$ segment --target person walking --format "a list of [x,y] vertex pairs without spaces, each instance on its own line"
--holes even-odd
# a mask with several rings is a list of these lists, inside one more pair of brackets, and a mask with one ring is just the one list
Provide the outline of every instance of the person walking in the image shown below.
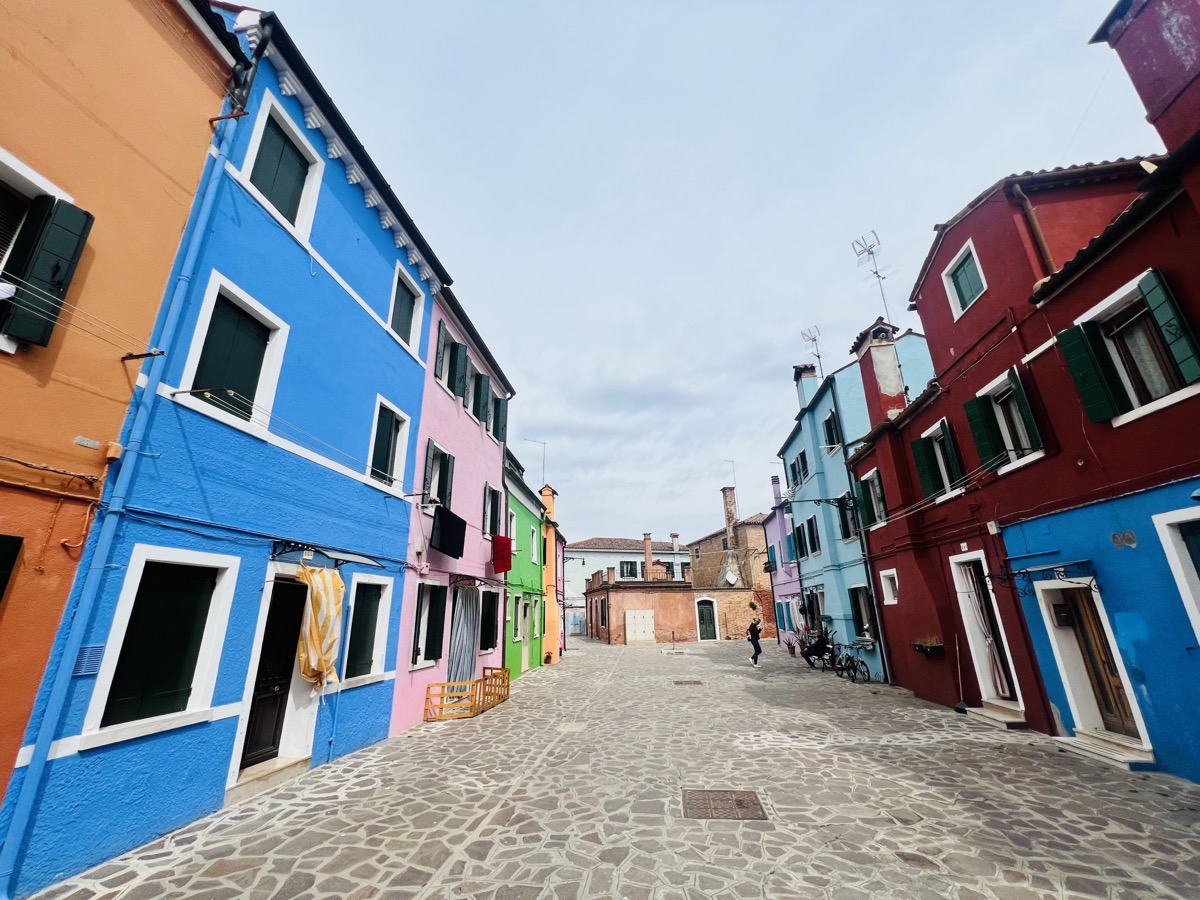
[[756,616],[747,630],[747,639],[751,644],[754,652],[750,659],[753,666],[759,667],[758,658],[762,652],[760,641],[761,632],[760,625],[760,619]]

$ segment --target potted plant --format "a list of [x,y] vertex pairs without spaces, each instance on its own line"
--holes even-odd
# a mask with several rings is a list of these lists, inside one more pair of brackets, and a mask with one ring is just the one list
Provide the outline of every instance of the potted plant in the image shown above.
[[930,656],[944,654],[944,646],[941,638],[936,635],[930,635],[919,638],[913,642],[912,646],[915,651]]
[[795,657],[799,641],[798,637],[793,631],[786,631],[782,633],[780,640],[787,650],[790,656]]

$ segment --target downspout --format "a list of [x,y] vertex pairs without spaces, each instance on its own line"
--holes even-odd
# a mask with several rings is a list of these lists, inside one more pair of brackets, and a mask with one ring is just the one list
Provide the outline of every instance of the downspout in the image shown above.
[[[0,900],[11,900],[18,855],[25,841],[53,741],[65,704],[72,677],[73,663],[84,640],[101,581],[126,504],[166,364],[166,355],[153,357],[144,388],[139,397],[126,451],[105,512],[99,535],[75,609],[69,613],[70,626],[33,750],[14,808],[12,819],[0,853]],[[184,257],[168,302],[167,314],[158,343],[166,349],[172,345],[220,186],[220,182],[239,118],[217,123],[218,133],[223,132],[216,157],[209,160],[209,167],[200,192],[200,206],[185,228],[183,239]]]
[[1014,197],[1020,201],[1024,217],[1037,245],[1045,269],[1044,276],[1050,276],[1057,270],[1052,255],[1036,214],[1035,209],[1027,196],[1022,190],[1019,184],[1014,183],[1011,187]]

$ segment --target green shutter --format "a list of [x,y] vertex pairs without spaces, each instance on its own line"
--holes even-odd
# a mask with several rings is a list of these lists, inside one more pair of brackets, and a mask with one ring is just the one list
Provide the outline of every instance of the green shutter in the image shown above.
[[877,470],[872,477],[875,484],[879,501],[879,508],[877,511],[877,520],[882,521],[887,519],[887,505],[880,473]]
[[1105,422],[1116,416],[1133,408],[1106,346],[1098,323],[1090,321],[1058,334],[1056,339],[1075,384],[1077,392],[1090,420],[1095,423]]
[[491,529],[490,533],[496,535],[501,533],[500,524],[501,518],[502,494],[498,491],[492,491],[492,498],[493,496],[490,527]]
[[857,481],[855,487],[860,523],[862,528],[868,528],[875,524],[876,518],[873,502],[866,481]]
[[424,656],[425,660],[441,660],[442,654],[447,594],[447,587],[438,585],[430,588],[429,597],[429,608],[426,632],[427,636]]
[[456,342],[451,345],[450,352],[450,372],[449,385],[455,396],[465,399],[467,388],[467,375],[468,357],[465,345]]
[[435,364],[434,370],[435,378],[441,378],[443,372],[445,349],[445,338],[447,330],[443,321],[439,320],[438,325]]
[[412,643],[411,664],[415,666],[420,660],[420,640],[421,636],[418,630],[420,625],[421,603],[422,594],[424,594],[424,602],[428,605],[430,601],[430,596],[432,592],[427,586],[418,584],[417,591],[417,595],[418,601],[415,607],[415,613],[414,628],[412,638]]
[[310,165],[308,160],[274,118],[269,118],[263,131],[250,180],[265,198],[290,222],[295,223],[302,194]]
[[425,470],[422,502],[426,504],[430,503],[430,492],[432,485],[433,468],[436,448],[432,438],[427,441],[427,448],[425,462]]
[[917,473],[924,497],[929,498],[943,493],[947,487],[943,484],[933,440],[927,437],[922,437],[911,442],[912,453],[916,466]]
[[48,344],[94,220],[90,213],[48,195],[40,195],[31,202],[23,223],[16,237],[3,274],[9,275],[18,288],[11,299],[0,303],[0,331],[17,341],[43,346]]
[[1015,366],[1008,370],[1007,377],[1019,410],[1025,429],[1030,441],[1029,449],[1036,450],[1043,447],[1043,443],[1029,404],[1028,399]]
[[393,484],[393,474],[392,469],[395,451],[395,441],[397,429],[397,421],[393,412],[385,406],[380,406],[378,412],[375,437],[372,455],[371,476],[376,479],[388,484]]
[[201,397],[221,409],[245,419],[250,420],[270,331],[268,327],[251,316],[223,296],[217,296],[193,382],[193,390],[206,389],[211,395]]
[[1139,287],[1166,344],[1178,367],[1183,380],[1187,385],[1200,381],[1200,357],[1197,350],[1197,341],[1187,320],[1182,316],[1178,305],[1160,272],[1154,269],[1140,280]]
[[441,484],[440,492],[442,506],[449,510],[451,507],[451,500],[453,483],[454,461],[454,457],[444,452],[442,461]]
[[491,402],[490,378],[481,372],[476,378],[475,409],[473,410],[475,417],[486,424],[488,419],[488,413]]
[[417,299],[402,276],[398,273],[390,325],[393,332],[407,343],[409,342],[414,318]]
[[775,549],[774,545],[767,546],[768,562],[773,572],[777,569],[777,565]]
[[997,469],[1008,461],[1008,455],[995,413],[993,400],[988,395],[971,399],[964,404],[964,408],[975,445],[983,467]]
[[942,433],[946,467],[951,484],[947,487],[951,489],[961,486],[965,479],[960,456],[947,420],[943,418],[940,424]]
[[483,591],[482,600],[479,650],[485,651],[498,647],[497,638],[498,614],[498,596],[497,592]]
[[502,442],[506,441],[507,431],[507,416],[508,400],[503,398],[497,398],[496,403],[494,430],[494,434],[498,441]]
[[371,673],[382,586],[377,584],[360,584],[357,588],[354,601],[351,630],[347,650],[344,677],[350,678]]

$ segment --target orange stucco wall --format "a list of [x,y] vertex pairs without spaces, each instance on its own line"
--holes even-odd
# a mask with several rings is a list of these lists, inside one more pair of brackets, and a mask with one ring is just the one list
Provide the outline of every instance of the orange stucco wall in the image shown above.
[[548,662],[554,664],[560,660],[562,631],[561,612],[557,600],[557,577],[555,500],[556,492],[547,485],[541,489],[540,494],[542,501],[546,508],[546,514],[542,529],[545,551],[543,575],[543,587],[545,602],[545,629],[542,642],[543,654],[549,657]]
[[[0,83],[4,101],[0,124],[0,160],[24,165],[74,198],[74,203],[96,218],[49,347],[22,347],[14,354],[0,352],[0,533],[24,538],[15,570],[0,602],[0,682],[6,685],[5,703],[0,704],[0,784],[7,784],[62,611],[77,570],[80,544],[107,467],[103,443],[117,440],[140,363],[120,361],[122,354],[144,352],[210,143],[209,117],[220,114],[228,67],[173,0],[5,0],[0,5]],[[76,435],[102,442],[100,451],[74,444]]]

